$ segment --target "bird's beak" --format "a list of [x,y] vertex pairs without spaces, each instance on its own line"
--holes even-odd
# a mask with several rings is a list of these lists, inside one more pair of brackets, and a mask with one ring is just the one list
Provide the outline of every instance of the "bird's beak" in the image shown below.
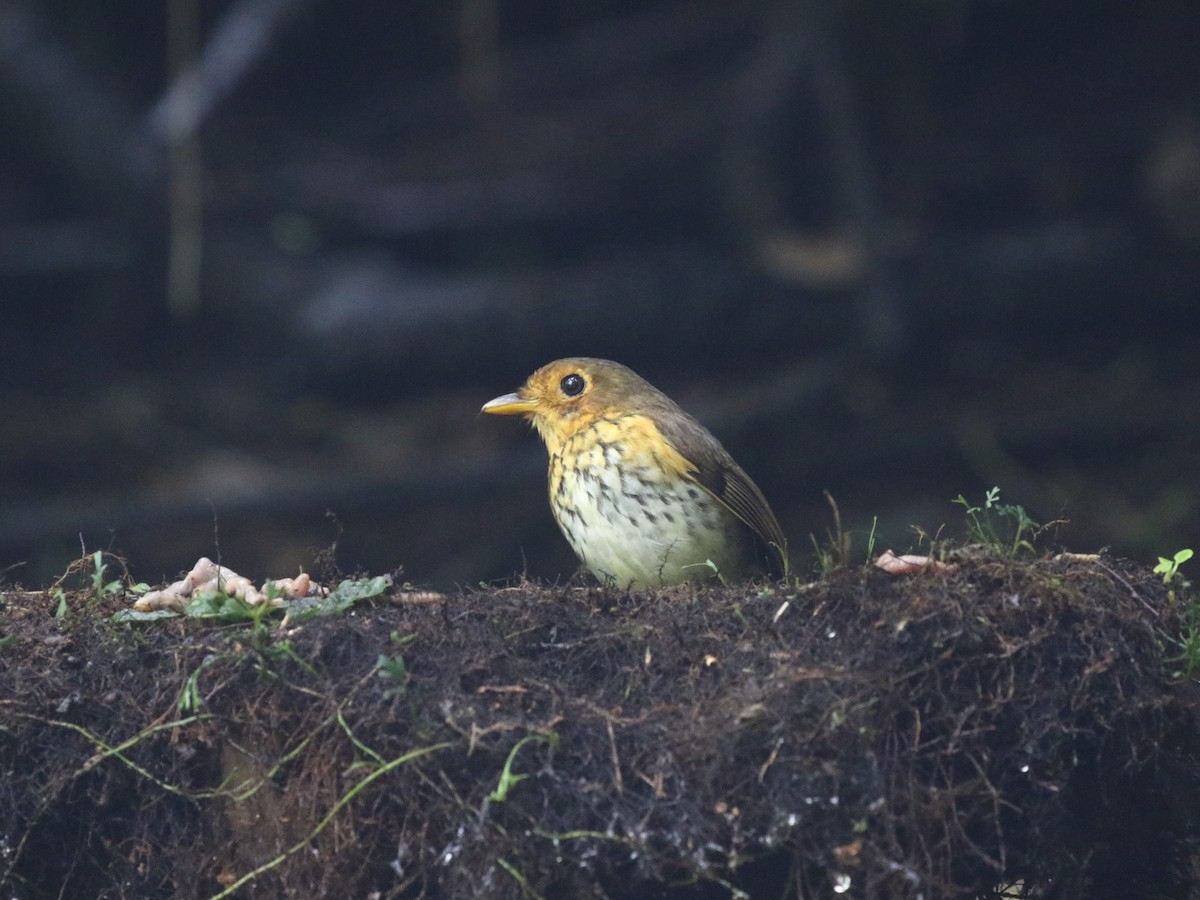
[[509,415],[530,414],[534,412],[536,406],[532,401],[522,398],[519,393],[514,392],[500,396],[485,403],[480,411],[486,413],[500,415]]

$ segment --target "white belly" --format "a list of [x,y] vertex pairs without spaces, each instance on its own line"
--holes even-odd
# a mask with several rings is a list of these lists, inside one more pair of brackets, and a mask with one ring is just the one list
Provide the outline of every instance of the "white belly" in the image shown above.
[[661,586],[716,577],[740,578],[742,573],[733,570],[741,537],[732,514],[699,485],[676,479],[668,483],[657,469],[625,463],[619,468],[597,447],[596,458],[584,461],[586,465],[562,471],[559,485],[554,485],[552,461],[552,504],[558,524],[585,566],[603,583],[622,588]]

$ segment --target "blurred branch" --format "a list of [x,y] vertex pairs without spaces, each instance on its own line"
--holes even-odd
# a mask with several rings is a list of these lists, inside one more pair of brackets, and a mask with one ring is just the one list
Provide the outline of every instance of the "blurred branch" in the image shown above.
[[[161,141],[177,144],[192,135],[222,100],[236,89],[259,61],[274,47],[287,23],[309,4],[310,0],[242,0],[230,8],[218,23],[198,59],[189,51],[178,62],[187,61],[186,65],[172,66],[173,83],[149,114],[149,128]],[[195,28],[196,9],[186,9],[189,4],[175,0],[171,7],[173,46],[180,42],[194,46],[195,35],[187,36],[182,29]]]
[[[169,194],[170,225],[166,291],[168,311],[177,316],[191,314],[198,307],[203,243],[203,209],[201,155],[198,137],[194,126],[169,136],[170,189]],[[168,61],[172,78],[177,79],[194,65],[199,45],[199,0],[171,0],[168,4]]]
[[203,53],[199,55],[199,0],[171,0],[168,6],[169,60],[172,86],[149,114],[149,130],[170,147],[170,242],[167,279],[167,304],[174,315],[192,314],[199,305],[203,239],[203,171],[198,136],[200,126],[224,97],[232,92],[275,43],[286,22],[307,0],[243,0],[232,7],[218,23]]

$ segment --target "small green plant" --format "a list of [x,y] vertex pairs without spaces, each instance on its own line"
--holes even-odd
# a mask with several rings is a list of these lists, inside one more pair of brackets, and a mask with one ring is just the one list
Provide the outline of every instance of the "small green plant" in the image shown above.
[[179,713],[183,715],[188,715],[198,712],[204,704],[199,685],[199,678],[205,669],[226,659],[230,658],[231,654],[207,654],[198,667],[189,674],[181,691],[177,706]]
[[840,564],[835,547],[832,543],[828,545],[822,545],[815,534],[810,533],[809,537],[816,555],[816,571],[823,577],[827,577],[839,568]]
[[512,877],[518,884],[521,888],[524,895],[528,897],[539,898],[542,896],[535,891],[526,876],[510,862],[503,857],[497,857],[496,861],[498,865]]
[[392,685],[384,690],[382,696],[385,700],[402,695],[406,692],[409,678],[403,656],[399,654],[392,656],[380,654],[377,661],[377,671],[380,679]]
[[[849,559],[852,545],[852,535],[843,529],[838,503],[827,489],[824,496],[830,508],[833,520],[833,528],[826,530],[826,540],[823,545],[816,536],[810,533],[810,540],[817,555],[817,570],[824,578],[846,565]],[[868,540],[868,563],[874,545],[877,517]]]
[[53,616],[58,619],[64,618],[69,610],[66,592],[60,585],[53,590],[52,595],[56,602],[56,608]]
[[177,704],[179,712],[184,715],[190,714],[198,710],[203,704],[198,681],[202,667],[191,672],[185,682]]
[[1167,658],[1167,662],[1180,663],[1180,669],[1172,673],[1175,678],[1184,678],[1200,668],[1200,603],[1193,599],[1182,608],[1183,626],[1179,638],[1170,640],[1179,647],[1179,654]]
[[105,575],[108,567],[103,560],[103,552],[98,550],[92,556],[91,597],[95,599],[120,593],[122,589],[120,578],[105,583]]
[[[1181,668],[1173,673],[1175,678],[1187,677],[1200,668],[1200,598],[1188,595],[1178,608],[1182,619],[1182,626],[1178,638],[1166,635],[1168,642],[1178,646],[1179,654],[1166,658],[1168,662],[1179,663]],[[1162,575],[1164,584],[1168,586],[1167,597],[1172,604],[1180,599],[1174,586],[1186,591],[1191,585],[1179,571],[1181,565],[1195,556],[1192,549],[1181,549],[1170,558],[1160,557],[1152,572]]]
[[516,743],[510,751],[503,767],[497,787],[488,795],[488,799],[495,802],[505,802],[511,789],[518,783],[529,776],[523,774],[517,774],[512,771],[516,756],[520,749],[529,742],[540,741],[550,744],[552,749],[556,748],[558,743],[558,735],[552,732],[548,734],[533,734],[525,736]]
[[[229,640],[245,646],[257,656],[257,668],[261,677],[276,678],[275,667],[285,658],[290,659],[311,674],[316,675],[315,669],[297,653],[289,640],[282,640],[272,631],[270,616],[281,609],[271,602],[279,596],[279,589],[270,583],[264,592],[266,597],[265,603],[252,604],[237,595],[228,594],[222,590],[200,590],[185,606],[184,612],[189,618],[214,619],[232,624],[245,623],[249,625],[249,631],[234,631],[227,636]],[[137,620],[154,615],[134,614],[121,616],[119,620]]]
[[1158,563],[1152,571],[1163,576],[1164,584],[1170,584],[1177,574],[1181,564],[1191,559],[1195,553],[1190,549],[1182,549],[1174,554],[1173,558],[1158,557]]
[[964,507],[967,518],[969,540],[1005,551],[1010,555],[1015,555],[1021,548],[1033,550],[1032,540],[1044,528],[1029,517],[1022,506],[1013,504],[1003,504],[999,502],[1000,492],[998,486],[986,491],[983,506],[974,506],[960,494],[953,502]]
[[[393,656],[380,654],[377,661],[377,673],[381,680],[390,682],[390,686],[383,691],[383,699],[387,699],[404,694],[407,690],[409,678],[406,665],[402,655],[398,653]],[[402,635],[394,630],[391,634],[391,639],[398,646],[402,646],[417,638],[417,633]]]
[[79,577],[82,581],[80,591],[91,603],[105,598],[118,596],[126,592],[140,594],[150,590],[146,583],[126,584],[129,575],[124,562],[119,556],[108,554],[110,558],[115,560],[124,571],[124,577],[108,580],[107,576],[110,566],[105,560],[106,554],[100,550],[88,555],[85,548],[83,557],[72,562],[67,569],[48,590],[49,595],[55,602],[55,618],[64,618],[70,610],[68,601],[70,595],[66,586],[69,581]]
[[681,567],[682,569],[699,568],[709,568],[717,579],[723,585],[727,584],[717,565],[710,559],[706,559],[703,563],[688,564]]
[[779,553],[782,563],[783,568],[782,573],[782,579],[787,580],[791,574],[790,558],[788,553],[786,540],[781,544],[775,542],[771,542],[770,546],[776,549]]
[[873,516],[871,529],[868,536],[867,554],[867,563],[870,564],[874,561],[875,555],[874,553],[875,549],[878,520],[878,516]]

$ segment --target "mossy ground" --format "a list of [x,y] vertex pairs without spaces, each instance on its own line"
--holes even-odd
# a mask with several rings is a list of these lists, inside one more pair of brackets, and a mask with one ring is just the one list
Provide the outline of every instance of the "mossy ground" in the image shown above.
[[633,898],[988,897],[1010,884],[1027,896],[1066,898],[1195,897],[1200,758],[1194,686],[1168,661],[1182,616],[1157,575],[1116,559],[1049,556],[1019,560],[979,552],[959,554],[956,570],[896,576],[845,567],[820,581],[628,594],[590,587],[522,585],[441,597],[393,592],[344,613],[291,623],[275,615],[258,628],[174,620],[118,624],[110,616],[127,601],[70,596],[64,618],[46,593],[7,592],[0,615],[0,879],[9,897],[458,897]]

